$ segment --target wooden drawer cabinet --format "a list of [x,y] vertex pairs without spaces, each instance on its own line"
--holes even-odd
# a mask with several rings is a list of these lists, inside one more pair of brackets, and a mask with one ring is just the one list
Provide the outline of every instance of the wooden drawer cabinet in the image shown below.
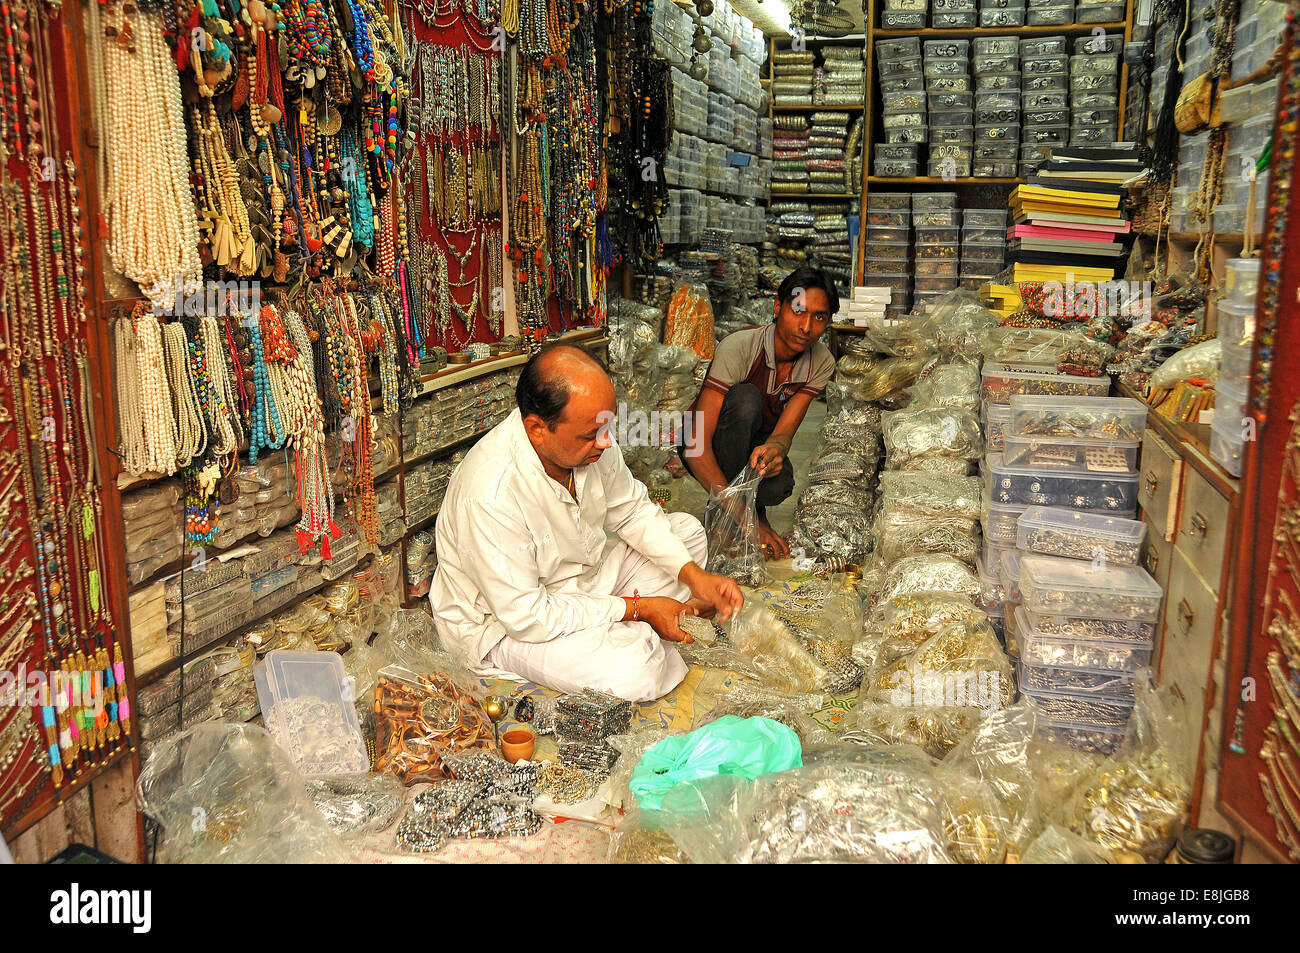
[[1175,686],[1187,704],[1189,738],[1199,745],[1203,715],[1206,709],[1206,688],[1210,673],[1215,633],[1218,626],[1216,592],[1206,585],[1182,550],[1175,547],[1169,576],[1160,662],[1160,684]]
[[1188,468],[1185,474],[1175,546],[1184,554],[1209,588],[1218,591],[1228,543],[1229,517],[1229,501],[1223,496],[1197,471]]
[[[1140,564],[1155,580],[1164,592],[1168,592],[1169,580],[1174,548],[1173,543],[1165,539],[1158,528],[1154,526],[1148,516],[1146,520],[1147,528],[1140,554]],[[1152,657],[1154,665],[1159,663],[1163,638],[1162,625],[1157,625]]]
[[1138,499],[1143,512],[1152,526],[1157,529],[1161,538],[1165,540],[1173,540],[1176,526],[1179,491],[1185,464],[1179,455],[1152,429],[1146,429],[1141,450],[1138,487]]

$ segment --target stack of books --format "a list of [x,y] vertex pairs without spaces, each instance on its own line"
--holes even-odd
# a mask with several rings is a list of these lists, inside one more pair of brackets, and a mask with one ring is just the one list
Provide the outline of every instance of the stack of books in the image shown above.
[[1053,147],[1041,167],[1010,195],[1012,222],[1008,228],[1007,258],[1012,263],[1009,278],[1015,282],[1031,281],[1094,282],[1111,280],[1122,270],[1131,228],[1126,209],[1127,187],[1146,174],[1134,145],[1118,144],[1113,147]]

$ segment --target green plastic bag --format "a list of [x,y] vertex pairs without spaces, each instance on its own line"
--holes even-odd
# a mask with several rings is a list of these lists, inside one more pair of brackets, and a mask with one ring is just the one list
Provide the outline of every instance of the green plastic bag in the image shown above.
[[692,732],[667,738],[647,750],[632,772],[629,786],[642,810],[658,810],[666,793],[677,784],[723,774],[740,775],[751,780],[762,774],[785,771],[802,766],[801,743],[794,731],[780,722],[759,716],[747,718],[724,716]]

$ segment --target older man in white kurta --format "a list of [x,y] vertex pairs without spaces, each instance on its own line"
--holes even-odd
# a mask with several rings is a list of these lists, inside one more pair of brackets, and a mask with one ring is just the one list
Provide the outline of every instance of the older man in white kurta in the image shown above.
[[[482,674],[517,677],[568,692],[590,688],[635,701],[655,699],[677,687],[687,669],[672,641],[689,640],[676,624],[677,611],[735,611],[741,598],[734,582],[701,570],[706,560],[705,532],[697,519],[686,514],[665,514],[633,476],[599,420],[601,407],[612,407],[613,391],[598,364],[555,348],[524,372],[520,392],[560,373],[571,394],[549,430],[522,395],[519,408],[470,450],[450,481],[436,527],[438,567],[429,595],[443,646],[463,656]],[[556,435],[572,437],[568,444],[551,442]]]

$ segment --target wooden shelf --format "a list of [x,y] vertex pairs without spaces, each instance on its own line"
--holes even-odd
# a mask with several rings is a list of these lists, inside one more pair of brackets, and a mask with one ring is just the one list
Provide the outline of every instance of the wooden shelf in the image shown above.
[[1124,21],[1115,23],[1075,24],[1051,26],[948,28],[894,29],[877,28],[872,32],[875,39],[914,36],[923,38],[1003,36],[1071,35],[1089,35],[1098,27],[1109,33],[1113,31],[1124,33],[1127,25]]
[[[1176,448],[1184,448],[1183,458],[1224,496],[1234,503],[1240,491],[1240,481],[1227,472],[1220,464],[1211,457],[1209,447],[1211,426],[1206,424],[1174,421],[1156,412],[1155,408],[1148,405],[1148,425]],[[1136,390],[1117,380],[1115,384],[1115,391],[1120,396],[1135,399],[1147,403]]]
[[281,612],[287,611],[294,606],[298,605],[327,586],[339,581],[349,573],[334,580],[325,580],[305,591],[296,594],[295,598],[275,605],[223,635],[215,636],[199,648],[170,659],[143,673],[136,673],[135,682],[137,691],[205,654],[224,642],[238,637],[240,633]]
[[992,177],[960,177],[949,180],[941,177],[895,177],[867,176],[868,184],[887,185],[893,184],[904,185],[1011,185],[1024,184],[1026,180],[1022,178]]
[[861,197],[857,194],[840,193],[781,192],[774,192],[771,193],[771,200],[782,199],[805,199],[810,201],[825,200],[857,200]]

